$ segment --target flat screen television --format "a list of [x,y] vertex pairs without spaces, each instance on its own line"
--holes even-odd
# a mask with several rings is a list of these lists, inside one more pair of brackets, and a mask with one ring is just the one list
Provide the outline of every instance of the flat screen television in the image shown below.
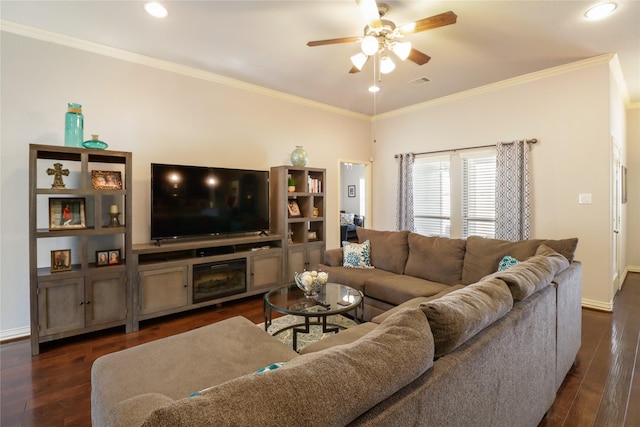
[[155,240],[231,234],[236,233],[265,232],[269,230],[269,172],[265,171],[194,166],[159,164],[151,163],[151,239]]

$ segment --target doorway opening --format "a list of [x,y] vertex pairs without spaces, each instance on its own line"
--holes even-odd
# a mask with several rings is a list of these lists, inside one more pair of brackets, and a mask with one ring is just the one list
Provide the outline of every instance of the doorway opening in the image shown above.
[[370,163],[366,162],[340,161],[340,198],[339,202],[340,218],[340,244],[345,241],[353,242],[357,242],[356,227],[371,227],[371,220],[370,173]]

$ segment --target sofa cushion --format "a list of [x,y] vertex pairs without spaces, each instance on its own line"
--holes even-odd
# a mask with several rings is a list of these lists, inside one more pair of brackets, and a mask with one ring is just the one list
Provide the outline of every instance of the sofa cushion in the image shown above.
[[412,382],[433,365],[433,339],[425,314],[418,308],[398,312],[369,333],[352,343],[302,355],[290,361],[284,366],[265,375],[248,374],[203,392],[198,396],[179,400],[156,410],[148,417],[143,426],[218,426],[222,425],[291,426],[341,426],[346,425],[372,407]]
[[376,268],[399,274],[403,274],[409,251],[408,242],[408,231],[381,231],[356,227],[359,243],[369,239],[371,246],[371,264]]
[[396,276],[396,274],[376,268],[370,269],[357,269],[341,267],[333,267],[328,265],[318,264],[317,269],[327,272],[329,276],[329,281],[346,285],[351,287],[360,291],[364,291],[364,285],[367,280],[372,277]]
[[[91,373],[92,391],[92,418],[95,425],[113,425],[113,417],[120,418],[128,416],[113,410],[117,403],[142,395],[148,395],[149,399],[142,399],[140,407],[142,411],[153,404],[153,393],[173,399],[185,397],[194,392],[255,371],[274,362],[286,362],[298,356],[296,352],[246,318],[238,316],[182,333],[143,344],[102,356],[94,362]],[[127,405],[131,419],[141,414]],[[198,363],[184,363],[185,360],[194,360]],[[130,422],[122,425],[140,425]]]
[[370,243],[368,239],[362,243],[357,243],[343,242],[343,260],[342,265],[346,268],[372,268],[370,256]]
[[464,285],[453,285],[451,286],[447,286],[447,289],[428,297],[416,297],[397,305],[390,309],[372,318],[371,322],[378,324],[382,323],[387,318],[396,313],[396,312],[408,307],[419,307],[423,303],[434,300],[455,290],[464,288]]
[[500,261],[505,255],[509,255],[519,260],[525,260],[535,254],[537,248],[542,244],[546,245],[557,252],[563,255],[569,262],[573,261],[578,240],[577,238],[573,238],[560,240],[526,240],[513,242],[504,240],[492,239],[475,236],[471,236],[467,238],[462,275],[462,284],[468,284],[475,283],[491,273],[495,272]]
[[408,238],[409,253],[404,273],[407,275],[417,277],[436,282],[452,285],[461,283],[463,264],[465,253],[466,241],[462,239],[453,239],[447,238],[426,236],[415,233],[409,233]]
[[536,255],[504,271],[499,271],[489,276],[503,280],[508,286],[515,302],[526,299],[527,297],[550,284],[555,275],[565,270],[569,265],[568,260],[563,256],[547,246],[543,244],[536,250]]
[[406,275],[385,275],[383,276],[372,276],[367,279],[364,284],[364,292],[366,296],[397,305],[416,297],[428,297],[439,293],[450,288],[450,286]]
[[300,354],[315,352],[339,345],[348,344],[357,340],[370,332],[380,325],[377,323],[365,322],[340,331],[339,333],[329,334],[325,337],[311,344],[306,346],[300,350]]
[[513,299],[508,287],[502,280],[492,278],[465,287],[450,293],[432,301],[421,304],[421,308],[426,314],[434,337],[435,357],[440,357],[449,353],[510,311],[513,306]]

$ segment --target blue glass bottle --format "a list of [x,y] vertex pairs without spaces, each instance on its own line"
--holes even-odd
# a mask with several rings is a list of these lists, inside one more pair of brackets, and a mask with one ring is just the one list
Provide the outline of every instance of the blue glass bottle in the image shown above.
[[82,108],[80,104],[72,103],[68,103],[68,110],[65,116],[65,146],[83,148],[83,119]]

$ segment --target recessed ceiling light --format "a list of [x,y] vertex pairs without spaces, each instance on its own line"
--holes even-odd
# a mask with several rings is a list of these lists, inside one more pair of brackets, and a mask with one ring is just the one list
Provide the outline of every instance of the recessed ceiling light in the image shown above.
[[589,9],[584,15],[586,19],[593,20],[598,20],[603,19],[613,13],[613,12],[617,7],[616,3],[610,2],[602,3],[594,6]]
[[380,91],[380,87],[373,85],[368,88],[368,91],[371,93],[375,93],[379,91]]
[[167,16],[168,12],[166,8],[159,3],[157,2],[148,2],[144,4],[144,9],[151,15],[158,18],[163,18]]

